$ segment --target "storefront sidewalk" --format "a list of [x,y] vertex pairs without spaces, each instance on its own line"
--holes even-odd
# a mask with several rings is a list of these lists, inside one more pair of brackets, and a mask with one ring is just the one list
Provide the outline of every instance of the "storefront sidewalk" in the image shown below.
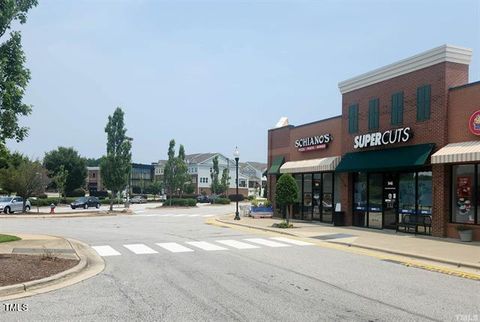
[[303,222],[304,221],[290,221],[294,224],[294,228],[288,229],[273,228],[272,224],[281,222],[281,219],[255,219],[247,217],[242,217],[240,221],[233,220],[234,215],[219,216],[216,220],[224,223],[290,235],[303,238],[313,238],[321,241],[373,250],[398,255],[422,259],[458,266],[472,268],[476,270],[480,269],[480,242],[461,243],[459,240],[444,238],[439,238],[428,236],[416,235],[386,230],[376,230],[353,227],[337,227],[327,224]]

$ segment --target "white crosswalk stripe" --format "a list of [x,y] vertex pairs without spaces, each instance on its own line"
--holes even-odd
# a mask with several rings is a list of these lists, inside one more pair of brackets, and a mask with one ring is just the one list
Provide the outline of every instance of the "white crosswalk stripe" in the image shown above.
[[153,254],[158,253],[158,252],[151,248],[143,244],[130,244],[126,245],[123,245],[123,246],[131,251],[136,254]]
[[277,241],[289,243],[295,245],[301,246],[314,245],[313,243],[306,242],[294,239],[283,237],[271,237],[271,239],[273,239]]
[[275,241],[259,238],[251,238],[249,239],[245,239],[245,240],[253,243],[258,244],[265,246],[272,247],[288,247],[292,245],[283,244]]
[[225,245],[228,246],[239,249],[249,249],[260,248],[259,246],[253,245],[239,241],[233,240],[217,240],[217,242]]
[[99,255],[103,257],[112,256],[117,256],[121,255],[121,254],[110,246],[106,245],[107,246],[92,246],[92,247]]
[[169,251],[174,253],[185,252],[194,252],[194,250],[186,247],[177,243],[171,242],[167,243],[157,243],[155,244]]
[[188,215],[188,217],[197,217],[201,215],[196,214],[190,214],[192,215]]
[[188,244],[201,249],[208,251],[227,250],[227,248],[222,247],[208,242],[202,241],[196,241],[192,242],[185,242]]
[[202,217],[206,218],[215,216],[213,215],[203,215]]

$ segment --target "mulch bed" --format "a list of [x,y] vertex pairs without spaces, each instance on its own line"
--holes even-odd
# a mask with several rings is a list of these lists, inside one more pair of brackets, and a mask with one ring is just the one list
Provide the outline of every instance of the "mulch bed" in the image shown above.
[[0,254],[0,286],[12,285],[48,277],[69,269],[78,264],[78,260],[67,259],[34,255],[6,254]]

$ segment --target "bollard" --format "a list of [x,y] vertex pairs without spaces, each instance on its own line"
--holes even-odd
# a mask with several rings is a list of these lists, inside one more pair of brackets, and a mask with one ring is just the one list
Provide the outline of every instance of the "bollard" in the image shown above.
[[55,212],[55,205],[53,202],[50,206],[50,214],[54,214]]

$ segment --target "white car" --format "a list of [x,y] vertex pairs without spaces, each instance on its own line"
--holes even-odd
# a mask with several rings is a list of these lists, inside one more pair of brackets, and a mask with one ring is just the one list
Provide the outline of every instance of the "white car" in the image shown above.
[[[5,212],[3,213],[10,214],[16,212],[23,212],[23,198],[21,197],[16,196],[12,197],[0,197],[0,212]],[[25,207],[25,211],[30,211],[31,207],[31,203],[27,199]]]

